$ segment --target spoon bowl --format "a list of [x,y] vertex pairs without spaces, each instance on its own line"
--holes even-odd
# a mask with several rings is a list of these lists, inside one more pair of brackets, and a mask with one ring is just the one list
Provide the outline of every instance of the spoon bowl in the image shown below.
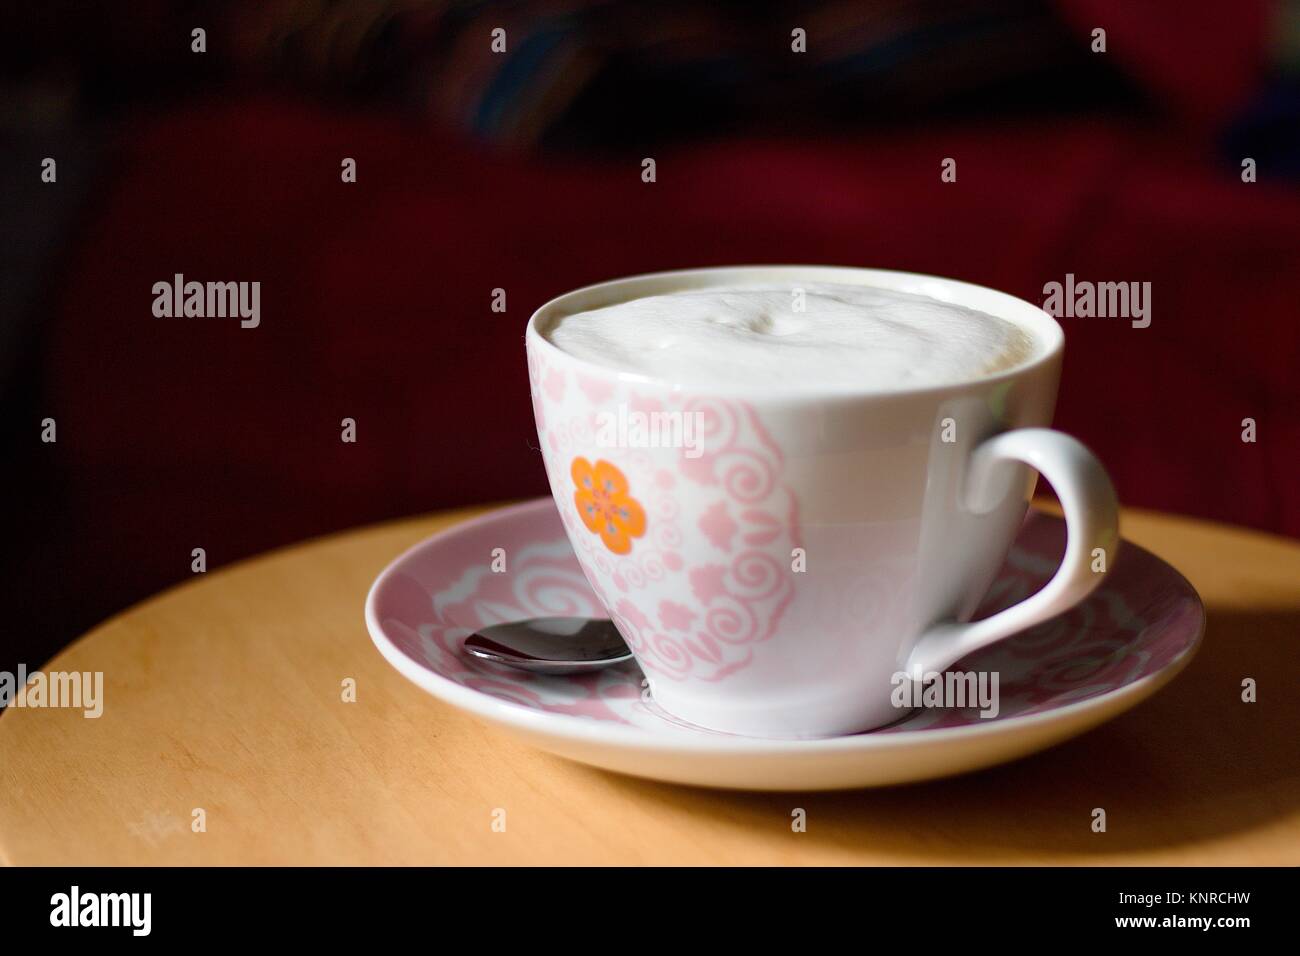
[[579,674],[600,670],[632,659],[632,654],[611,620],[576,617],[531,618],[481,628],[465,640],[464,648],[471,656],[523,670],[549,674]]

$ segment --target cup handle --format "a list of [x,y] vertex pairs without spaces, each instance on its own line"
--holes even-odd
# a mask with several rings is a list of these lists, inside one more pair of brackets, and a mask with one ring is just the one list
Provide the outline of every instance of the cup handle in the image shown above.
[[[1067,611],[1090,593],[1113,565],[1119,546],[1117,498],[1111,481],[1096,457],[1078,440],[1050,428],[1025,428],[998,434],[981,443],[973,453],[966,488],[966,505],[977,512],[988,510],[996,501],[1000,469],[1008,468],[1010,462],[1021,462],[1033,468],[1052,485],[1062,505],[1067,527],[1067,545],[1061,564],[1053,578],[1037,593],[1014,605],[981,620],[970,622],[944,621],[931,626],[920,637],[907,658],[906,671],[910,674],[941,672],[966,655]],[[1096,549],[1102,549],[1103,563],[1096,571]]]

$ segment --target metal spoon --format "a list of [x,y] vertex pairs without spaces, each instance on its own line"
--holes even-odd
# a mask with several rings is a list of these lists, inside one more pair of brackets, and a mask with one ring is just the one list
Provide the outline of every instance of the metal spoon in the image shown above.
[[571,617],[529,619],[486,627],[466,638],[464,649],[475,657],[524,670],[552,674],[578,674],[597,670],[632,659],[632,654],[611,620]]

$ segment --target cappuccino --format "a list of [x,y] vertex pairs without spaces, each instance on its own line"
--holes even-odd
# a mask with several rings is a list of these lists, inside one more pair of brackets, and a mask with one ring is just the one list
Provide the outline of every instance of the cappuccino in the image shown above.
[[1036,351],[1034,338],[1018,324],[979,311],[921,295],[856,284],[810,283],[799,285],[761,284],[702,288],[644,297],[559,318],[543,334],[562,351],[595,364],[685,386],[756,386],[773,385],[862,386],[885,389],[953,384],[990,375],[1025,363]]

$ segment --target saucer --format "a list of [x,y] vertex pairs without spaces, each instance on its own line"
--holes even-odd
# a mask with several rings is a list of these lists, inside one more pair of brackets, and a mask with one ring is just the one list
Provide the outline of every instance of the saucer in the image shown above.
[[[1065,615],[967,657],[953,669],[1000,674],[1000,709],[996,716],[982,718],[978,709],[921,709],[887,727],[856,735],[800,740],[751,738],[718,733],[686,724],[660,710],[645,690],[635,661],[582,676],[560,677],[523,672],[474,658],[461,650],[465,636],[486,625],[541,616],[606,616],[582,574],[550,497],[492,512],[431,537],[400,556],[377,577],[366,602],[366,625],[377,648],[398,671],[429,693],[556,754],[609,770],[670,782],[723,788],[802,791],[882,786],[952,775],[1025,756],[1076,736],[1134,706],[1168,682],[1195,654],[1204,628],[1204,611],[1195,590],[1164,561],[1126,541],[1111,572],[1088,598]],[[1062,519],[1030,511],[978,617],[1020,601],[1049,580],[1064,549],[1066,530]],[[493,573],[491,556],[499,547],[507,557],[507,571]]]

